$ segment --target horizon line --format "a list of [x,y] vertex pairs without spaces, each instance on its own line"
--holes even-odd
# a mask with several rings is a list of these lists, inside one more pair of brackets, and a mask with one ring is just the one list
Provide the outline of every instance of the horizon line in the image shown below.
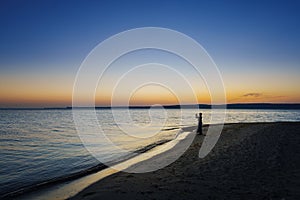
[[227,104],[187,104],[179,105],[181,104],[167,105],[153,105],[155,106],[147,105],[136,105],[126,106],[122,105],[118,106],[97,106],[93,107],[87,106],[72,107],[74,106],[42,107],[0,107],[0,110],[31,110],[64,109],[103,109],[120,108],[139,109],[156,108],[160,108],[162,107],[166,109],[177,109],[182,107],[185,108],[191,108],[197,106],[198,106],[198,108],[206,109],[210,109],[213,107],[212,106],[216,108],[224,108],[224,106],[228,109],[300,109],[300,103],[231,103]]

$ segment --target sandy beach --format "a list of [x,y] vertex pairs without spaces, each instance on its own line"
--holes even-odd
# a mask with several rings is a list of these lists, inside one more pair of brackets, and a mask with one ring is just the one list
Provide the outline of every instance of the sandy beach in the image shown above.
[[[122,172],[117,173],[103,179],[91,185],[70,199],[74,199],[159,199],[273,199],[300,199],[300,150],[299,146],[300,142],[300,123],[296,122],[292,122],[286,123],[282,122],[280,123],[256,123],[234,124],[226,124],[219,140],[217,144],[209,155],[202,159],[198,157],[199,149],[201,146],[204,136],[196,136],[191,146],[177,161],[162,169],[152,172],[140,174],[133,174]],[[160,153],[159,158],[151,158],[154,159],[163,159],[165,155]],[[203,127],[205,133],[208,127]],[[142,162],[152,162],[151,159]],[[194,126],[189,129],[193,130]]]

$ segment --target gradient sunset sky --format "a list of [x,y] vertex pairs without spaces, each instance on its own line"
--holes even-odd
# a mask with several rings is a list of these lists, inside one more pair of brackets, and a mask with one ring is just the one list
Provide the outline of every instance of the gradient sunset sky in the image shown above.
[[[141,27],[163,27],[179,31],[193,38],[204,47],[218,66],[224,81],[228,103],[259,102],[288,103],[300,103],[300,11],[300,1],[158,1],[152,0],[142,1],[17,1],[1,1],[0,8],[0,107],[39,107],[70,106],[72,102],[72,90],[76,73],[80,65],[87,55],[97,44],[113,35],[126,30]],[[168,104],[177,103],[176,98],[160,88],[146,86],[132,97],[132,104],[140,105],[157,103]],[[202,81],[193,80],[192,74],[191,79],[198,94],[199,103],[210,103],[209,96]],[[110,101],[110,96],[105,95],[105,91],[99,91],[96,101],[98,105],[107,105]],[[107,77],[114,76],[118,71],[118,65]],[[164,57],[162,52],[157,57]],[[152,56],[158,52],[151,52]],[[188,96],[185,102],[189,102]]]

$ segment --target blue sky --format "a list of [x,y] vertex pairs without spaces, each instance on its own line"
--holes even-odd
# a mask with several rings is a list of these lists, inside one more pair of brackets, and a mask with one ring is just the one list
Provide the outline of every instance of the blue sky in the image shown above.
[[133,28],[151,26],[170,28],[184,33],[198,41],[210,54],[225,76],[234,73],[243,74],[254,71],[258,74],[273,71],[277,73],[295,74],[300,75],[300,1],[294,1],[104,1],[13,1],[1,1],[0,6],[0,71],[3,76],[21,76],[25,74],[63,73],[74,75],[86,55],[100,42],[114,34]]

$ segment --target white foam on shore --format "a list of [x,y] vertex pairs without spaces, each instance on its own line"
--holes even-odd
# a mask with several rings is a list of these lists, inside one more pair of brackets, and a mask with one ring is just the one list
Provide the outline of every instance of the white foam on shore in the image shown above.
[[161,155],[171,149],[177,144],[181,141],[184,141],[187,137],[187,136],[195,134],[196,130],[191,131],[193,132],[188,132],[181,130],[175,139],[171,141],[161,145],[157,146],[150,150],[144,153],[138,155],[125,161],[118,164],[111,168],[107,168],[96,173],[82,177],[78,179],[58,184],[36,191],[26,194],[22,195],[15,199],[28,200],[32,200],[36,199],[41,200],[57,200],[66,199],[76,195],[78,193],[92,184],[104,178],[119,172],[119,171],[115,169],[126,169],[136,164],[150,159],[157,155],[162,154]]

